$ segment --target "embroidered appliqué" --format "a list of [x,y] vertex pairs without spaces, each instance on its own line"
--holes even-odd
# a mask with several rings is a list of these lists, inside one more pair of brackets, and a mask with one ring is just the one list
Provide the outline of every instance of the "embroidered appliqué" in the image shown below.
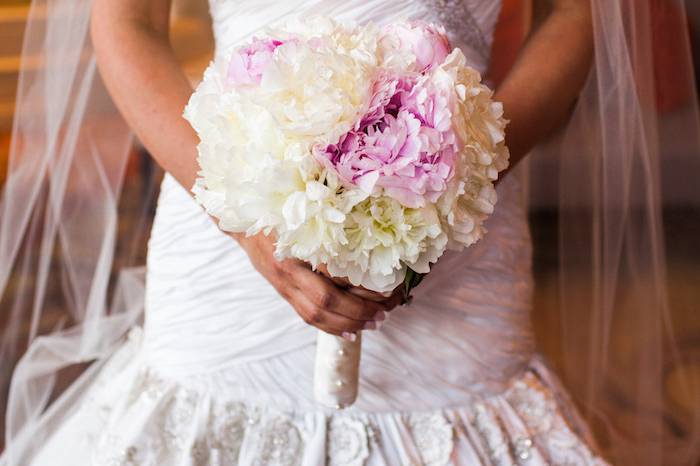
[[422,463],[426,466],[444,466],[449,462],[453,449],[453,445],[454,429],[441,413],[415,413],[410,415],[408,420],[414,442],[418,448],[421,458]]
[[364,423],[358,420],[347,417],[334,416],[329,422],[328,441],[327,453],[329,466],[362,466],[369,455],[367,427]]
[[451,39],[456,39],[456,42],[469,45],[472,48],[487,62],[490,54],[490,46],[481,28],[464,0],[425,0],[430,6],[435,13],[437,20],[444,25]]

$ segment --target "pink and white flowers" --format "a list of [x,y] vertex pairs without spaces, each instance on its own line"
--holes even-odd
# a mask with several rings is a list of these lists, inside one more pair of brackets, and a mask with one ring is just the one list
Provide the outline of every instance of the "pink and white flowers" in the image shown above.
[[234,85],[255,84],[259,85],[264,71],[272,61],[274,50],[285,42],[275,39],[260,39],[256,38],[247,46],[237,49],[231,58],[228,70],[228,82]]
[[388,77],[384,76],[376,80],[368,112],[351,131],[341,137],[339,142],[322,148],[316,147],[314,153],[321,163],[335,170],[344,181],[357,186],[369,194],[377,187],[383,188],[384,194],[397,200],[406,207],[419,208],[429,203],[435,203],[447,188],[447,184],[454,174],[455,159],[460,147],[451,122],[452,116],[451,103],[448,92],[440,92],[426,76]]
[[403,68],[412,71],[424,72],[435,66],[442,64],[452,49],[443,28],[432,24],[418,22],[390,24],[386,27],[380,41],[384,49],[392,52],[389,56],[398,54],[404,56],[406,60]]
[[459,49],[452,49],[442,27],[418,22],[393,24],[386,27],[335,22],[322,17],[287,24],[213,61],[184,113],[201,138],[199,152],[200,176],[194,188],[197,199],[227,230],[251,234],[275,232],[277,239],[277,256],[302,259],[314,265],[325,264],[332,275],[348,277],[353,284],[382,292],[391,290],[403,282],[408,270],[422,274],[449,248],[458,249],[471,245],[485,234],[483,223],[494,207],[496,196],[493,183],[508,164],[502,110]]

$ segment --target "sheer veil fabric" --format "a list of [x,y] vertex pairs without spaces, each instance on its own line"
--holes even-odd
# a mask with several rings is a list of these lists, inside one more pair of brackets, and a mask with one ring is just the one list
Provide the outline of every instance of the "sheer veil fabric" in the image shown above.
[[[700,386],[679,374],[675,389],[668,385],[679,367],[689,363],[688,335],[679,326],[678,315],[692,315],[692,305],[675,297],[679,257],[698,265],[698,248],[678,241],[677,224],[690,229],[700,214],[700,192],[692,181],[700,172],[700,151],[698,109],[684,7],[680,1],[592,1],[595,33],[595,65],[570,122],[557,140],[543,151],[553,152],[559,163],[559,284],[563,374],[597,430],[606,434],[601,440],[615,464],[696,464],[700,455]],[[626,408],[615,410],[611,405],[622,402]],[[678,389],[675,400],[670,392]]]
[[[695,464],[700,456],[700,388],[682,374],[669,374],[686,361],[686,344],[677,333],[675,316],[688,310],[678,308],[669,285],[668,263],[678,256],[700,265],[700,248],[672,241],[668,212],[680,205],[684,214],[700,218],[700,193],[695,182],[700,172],[700,128],[683,3],[677,0],[592,0],[596,47],[594,68],[571,118],[559,136],[530,155],[555,160],[559,179],[531,169],[529,186],[557,185],[538,201],[559,207],[559,305],[548,331],[557,333],[561,342],[554,362],[576,402],[599,434],[598,443],[613,464]],[[100,82],[89,38],[90,0],[34,0],[26,32],[8,178],[0,206],[0,291],[3,332],[1,346],[3,387],[10,387],[5,411],[6,447],[0,466],[21,466],[63,416],[77,406],[97,371],[141,318],[143,309],[143,278],[141,269],[134,268],[128,251],[116,247],[120,198],[133,138]],[[60,371],[90,362],[76,383],[64,391],[57,382]],[[659,66],[661,58],[671,59],[672,77]],[[669,396],[668,376],[673,375],[675,397]],[[28,342],[19,338],[29,328]],[[673,79],[671,98],[667,83]]]
[[[127,159],[132,143],[130,130],[119,116],[100,81],[89,39],[90,1],[48,1],[32,2],[25,37],[8,175],[0,207],[0,283],[4,328],[1,349],[3,388],[9,387],[9,400],[5,408],[6,452],[1,462],[5,464],[24,464],[24,454],[42,441],[42,433],[81,392],[81,381],[67,390],[60,403],[50,403],[58,371],[82,362],[97,361],[83,376],[84,383],[138,317],[140,308],[139,283],[128,270],[121,272],[121,292],[115,294],[115,305],[110,311],[105,302],[110,284],[117,230],[117,207]],[[14,367],[15,356],[23,353],[21,361]],[[28,334],[28,341],[19,340],[22,334]]]

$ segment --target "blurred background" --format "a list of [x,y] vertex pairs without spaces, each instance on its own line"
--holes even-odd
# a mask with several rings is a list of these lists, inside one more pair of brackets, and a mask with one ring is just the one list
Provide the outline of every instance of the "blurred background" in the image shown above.
[[[675,326],[684,332],[679,336],[684,350],[683,365],[668,368],[665,372],[667,395],[677,407],[678,419],[684,419],[684,408],[691,406],[690,400],[684,399],[684,392],[673,385],[682,373],[700,385],[700,271],[700,265],[671,255],[669,259],[669,284],[677,321]],[[549,335],[559,333],[547,331],[557,324],[557,218],[553,208],[539,201],[546,186],[533,186],[531,220],[535,251],[534,269],[537,283],[534,310],[540,348],[556,369],[559,343]],[[120,208],[119,241],[116,265],[145,263],[146,246],[150,225],[138,224],[134,221],[144,209],[154,210],[157,193],[151,187],[153,178],[162,175],[144,151],[135,146],[129,165]],[[0,187],[6,177],[15,94],[20,66],[23,30],[29,7],[29,0],[0,0]],[[176,0],[172,25],[172,40],[183,67],[192,81],[196,82],[211,58],[213,44],[205,0]],[[530,0],[505,0],[494,43],[494,58],[488,78],[498,83],[512,65],[531,25],[536,22],[540,11]],[[671,113],[696,97],[681,94],[677,90],[683,86],[674,86],[674,43],[654,43],[666,52],[657,54],[662,58],[655,66],[661,78],[656,94],[660,107]],[[666,236],[669,241],[691,245],[700,237],[700,223],[696,217],[686,217],[683,204],[684,192],[676,192],[666,201],[672,204],[666,211],[668,218]],[[690,19],[688,26],[694,44],[696,72],[700,63],[700,0],[686,0]],[[680,153],[670,141],[663,155],[673,160],[673,170],[682,170],[687,160],[700,155]],[[9,284],[9,292],[0,303],[0,327],[7,316],[4,305],[12,294],[29,292],[15,280]],[[664,27],[664,15],[673,15],[675,10],[667,8],[670,0],[655,0],[660,13],[654,16],[655,27]],[[58,307],[44,323],[49,330],[64,316]],[[30,57],[21,65],[33,70],[42,66],[41,57]],[[536,170],[557,170],[545,160],[533,160]],[[61,383],[68,384],[74,377],[74,372],[65,373]],[[626,347],[623,341],[618,343],[623,352],[634,352],[636,348]],[[611,403],[624,404],[624,400],[615,400],[611,383]],[[0,448],[2,448],[2,430],[4,426],[0,423]],[[0,387],[0,398],[6,391],[6,387]],[[674,121],[670,118],[663,123],[672,125]],[[6,401],[0,400],[0,407],[4,407]],[[622,414],[620,422],[626,422]]]

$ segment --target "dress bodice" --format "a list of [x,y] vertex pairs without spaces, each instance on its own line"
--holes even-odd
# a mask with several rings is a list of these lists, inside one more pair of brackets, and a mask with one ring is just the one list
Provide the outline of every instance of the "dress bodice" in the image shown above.
[[[312,384],[316,329],[307,326],[251,264],[246,254],[231,238],[221,232],[192,198],[170,176],[165,176],[149,248],[146,306],[145,343],[150,358],[160,370],[173,376],[219,373],[229,392],[244,399],[259,397],[261,401],[313,408]],[[534,347],[529,317],[532,288],[530,268],[530,237],[517,180],[511,176],[498,185],[499,203],[486,225],[489,231],[484,239],[461,253],[447,252],[416,291],[412,305],[396,310],[380,332],[364,332],[359,408],[370,410],[426,408],[462,403],[478,392],[497,392],[528,363]],[[321,0],[258,1],[210,0],[218,48],[221,54],[269,23],[290,15],[315,13],[349,20],[382,22],[409,18],[443,22],[449,28],[455,44],[463,47],[477,68],[485,70],[498,6],[493,0],[434,0],[412,1],[378,0]]]
[[379,25],[402,19],[419,19],[444,24],[454,46],[461,48],[473,66],[481,72],[485,72],[488,65],[494,29],[501,6],[501,0],[415,0],[411,1],[379,0],[350,1],[344,0],[287,0],[283,2],[275,0],[210,0],[210,9],[213,20],[217,51],[228,52],[230,48],[254,34],[264,26],[292,16],[307,16],[311,14],[330,16],[340,20],[351,19],[360,22],[371,21]]

